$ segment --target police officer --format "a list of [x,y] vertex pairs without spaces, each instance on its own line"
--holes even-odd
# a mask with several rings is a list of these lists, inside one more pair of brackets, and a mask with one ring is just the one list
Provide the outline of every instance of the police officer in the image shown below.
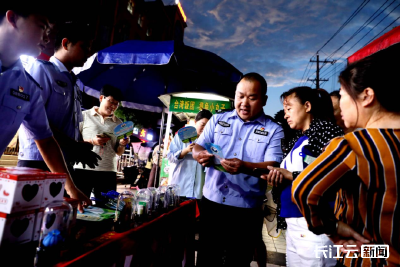
[[[260,179],[258,169],[265,169],[269,166],[278,166],[283,156],[280,145],[284,137],[283,130],[280,126],[269,119],[263,112],[263,107],[266,103],[267,84],[264,78],[256,73],[250,73],[243,76],[236,89],[235,98],[235,110],[226,113],[214,115],[208,123],[193,150],[193,157],[204,166],[211,166],[207,171],[203,193],[201,215],[200,249],[198,256],[199,266],[249,266],[262,230],[263,219],[261,208],[267,185],[266,181]],[[226,172],[220,171],[212,167],[214,158],[205,148],[207,143],[213,143],[220,146],[226,159],[220,161]]]
[[[27,133],[34,141],[51,171],[69,174],[62,154],[49,126],[40,93],[41,89],[31,76],[25,72],[19,58],[22,54],[34,56],[38,56],[48,42],[48,31],[49,25],[47,7],[52,1],[42,1],[14,0],[12,1],[1,1],[0,6],[0,122],[0,153],[2,154],[22,123]],[[90,200],[79,191],[68,175],[65,187],[68,194],[73,198],[80,199],[79,209],[83,211],[81,204],[91,204]]]
[[[84,166],[87,164],[93,168],[97,165],[97,158],[101,158],[94,152],[92,152],[93,145],[88,142],[83,141],[79,128],[79,124],[82,120],[81,103],[81,91],[76,82],[77,78],[71,71],[73,67],[82,67],[90,53],[91,36],[87,25],[75,23],[63,23],[59,28],[55,42],[55,54],[47,61],[36,60],[26,68],[27,70],[37,82],[41,85],[43,89],[41,94],[43,99],[48,119],[56,139],[60,145],[63,152],[72,177],[74,179],[73,168],[74,162],[82,162]],[[23,124],[20,129],[20,133],[19,137],[20,145],[19,159],[18,166],[37,167],[35,168],[48,169],[34,141],[29,135],[29,133]]]

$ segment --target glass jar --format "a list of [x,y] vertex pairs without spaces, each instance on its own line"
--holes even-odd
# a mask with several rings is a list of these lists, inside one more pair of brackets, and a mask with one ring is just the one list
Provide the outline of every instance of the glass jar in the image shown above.
[[172,184],[173,188],[174,188],[175,198],[176,199],[175,203],[176,205],[174,206],[178,207],[180,204],[180,188],[178,184]]
[[58,262],[60,258],[61,250],[64,249],[68,238],[73,211],[72,205],[65,201],[58,200],[50,203],[44,208],[43,215],[41,222],[41,229],[39,241],[34,262],[34,266],[37,267],[52,266]]
[[156,193],[156,188],[152,187],[151,187],[146,188],[150,191],[151,195],[151,199],[149,205],[148,210],[150,210],[150,212],[154,212],[155,210]]
[[136,208],[135,219],[136,223],[140,224],[147,220],[148,215],[148,211],[151,200],[151,195],[152,195],[151,191],[146,188],[147,189],[141,189],[137,191],[136,196],[137,201],[136,202]]
[[161,186],[156,189],[155,206],[155,210],[158,212],[163,212],[164,210],[164,204],[165,194],[167,190],[167,186]]
[[134,223],[134,216],[136,205],[136,196],[131,192],[129,191],[125,191],[119,194],[116,210],[114,222],[114,231],[119,232],[123,232],[128,230],[133,227]]
[[170,210],[176,207],[176,198],[175,189],[173,185],[168,185],[167,188],[167,190],[165,194],[164,203],[164,207],[166,210]]

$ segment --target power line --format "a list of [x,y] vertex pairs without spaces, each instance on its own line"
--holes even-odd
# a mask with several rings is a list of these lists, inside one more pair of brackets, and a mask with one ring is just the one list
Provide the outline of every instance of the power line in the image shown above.
[[[311,64],[310,67],[305,77],[309,77],[308,76],[311,70]],[[304,80],[303,85],[304,86],[307,82],[307,80]],[[311,62],[312,61],[309,61],[309,65]],[[311,59],[313,58],[312,56]]]
[[[372,28],[360,39],[351,47],[338,58],[344,58],[342,57],[346,54],[356,45],[363,39],[374,29],[385,19],[392,13],[393,13],[395,9],[397,9],[400,5],[399,3],[397,6],[396,6],[384,17]],[[373,40],[389,27],[395,23],[396,21],[400,19],[400,16],[393,21],[381,31],[370,40],[361,47],[363,47],[369,43]],[[326,73],[321,73],[321,75],[326,74]],[[331,71],[327,73],[328,74],[332,72]],[[324,77],[326,77],[325,75]]]
[[301,86],[301,84],[304,78],[306,72],[310,64],[310,63],[309,61],[304,72],[303,71],[303,75],[300,81],[298,86]]
[[371,0],[364,0],[360,5],[352,14],[342,25],[335,33],[318,51],[322,50],[341,30],[358,14],[366,5]]
[[[356,45],[363,39],[374,29],[386,18],[398,7],[400,6],[400,4],[395,7],[384,17],[372,28],[354,44],[348,50],[342,54],[339,58],[340,59]],[[381,14],[390,6],[396,1],[394,0],[374,18],[371,22],[374,20]],[[328,71],[329,67],[331,67],[330,65],[326,70],[325,68],[325,72]],[[321,74],[322,75],[324,74],[324,70]],[[387,2],[386,0],[385,4]],[[382,7],[381,5],[380,9]],[[375,35],[374,39],[376,37]],[[369,40],[368,44],[370,42]],[[393,21],[392,24],[394,23]]]
[[[391,5],[397,0],[394,0],[384,9],[377,15],[375,17],[375,14],[390,0],[387,0],[366,20],[363,25],[359,27],[355,33],[345,42],[337,49],[328,56],[328,59],[333,57],[334,53],[335,54],[342,48],[358,34],[364,29],[371,23],[381,14]],[[321,67],[322,68],[325,64]],[[324,70],[327,71],[327,69]],[[320,73],[323,74],[323,72]],[[329,67],[331,67],[330,65]]]
[[[330,37],[326,43],[318,50],[316,54],[321,50],[337,35],[344,27],[348,25],[348,24],[363,8],[368,4],[370,0],[364,0],[350,16],[341,26],[334,34],[331,38]],[[307,76],[307,80],[309,80],[309,77],[307,73],[306,78]],[[317,71],[313,73],[314,75]],[[322,68],[324,65],[321,67]],[[319,69],[318,70],[319,72]]]
[[[368,44],[372,41],[384,31],[398,20],[400,19],[400,16],[398,17],[391,23],[387,26],[375,36],[370,40],[366,43],[365,42],[364,46]],[[400,4],[398,5],[399,7],[400,5]]]

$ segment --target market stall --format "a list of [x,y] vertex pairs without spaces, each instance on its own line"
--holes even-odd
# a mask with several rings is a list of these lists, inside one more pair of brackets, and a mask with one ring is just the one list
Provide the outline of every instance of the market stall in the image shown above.
[[354,55],[349,56],[347,60],[349,64],[361,59],[372,55],[377,56],[381,56],[379,55],[385,53],[396,54],[400,54],[400,25],[391,30],[360,49],[353,54]]
[[[168,112],[167,125],[167,132],[164,128],[164,123],[161,123],[159,138],[159,146],[164,132],[168,133],[173,113],[182,121],[188,121],[195,113],[195,109],[207,108],[215,110],[229,108],[234,97],[235,88],[243,74],[222,58],[208,51],[198,49],[181,44],[176,44],[172,41],[155,42],[130,40],[115,45],[100,51],[92,56],[82,68],[74,69],[83,83],[84,92],[98,98],[101,87],[105,84],[109,84],[118,88],[123,92],[125,101],[122,101],[122,106],[147,111],[161,113],[161,122],[165,121],[165,113]],[[183,101],[183,109],[166,110],[163,106],[170,107],[171,96],[177,101]],[[168,138],[163,141],[165,146]],[[223,101],[218,103],[214,101]]]

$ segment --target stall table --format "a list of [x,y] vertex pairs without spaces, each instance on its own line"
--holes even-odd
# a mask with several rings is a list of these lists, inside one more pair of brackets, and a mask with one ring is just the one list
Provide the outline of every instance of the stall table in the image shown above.
[[[113,231],[109,231],[98,236],[83,243],[78,242],[72,245],[70,249],[64,252],[57,267],[68,266],[99,266],[103,267],[112,266],[129,266],[133,267],[152,266],[161,266],[165,267],[180,266],[190,267],[195,266],[195,252],[194,248],[195,234],[196,208],[196,200],[189,200],[180,204],[180,206],[149,221],[139,226],[122,233],[117,233]],[[13,264],[8,266],[33,266],[34,253],[37,242],[36,244],[30,243],[12,247],[2,251],[3,264],[5,260]]]

